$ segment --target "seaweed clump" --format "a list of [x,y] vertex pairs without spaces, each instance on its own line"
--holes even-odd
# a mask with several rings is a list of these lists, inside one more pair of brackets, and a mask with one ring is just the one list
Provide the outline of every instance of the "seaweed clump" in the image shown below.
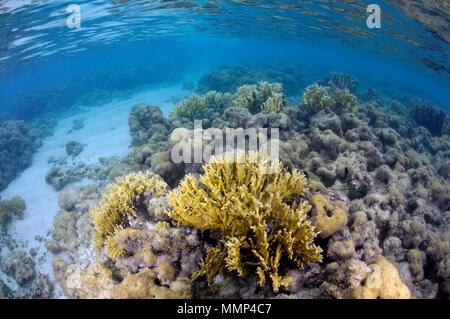
[[307,189],[305,175],[296,170],[289,174],[278,160],[272,163],[261,158],[258,153],[251,153],[246,157],[243,152],[237,155],[226,155],[222,158],[212,157],[210,162],[203,167],[205,173],[200,177],[201,185],[192,175],[188,175],[181,183],[179,189],[169,193],[168,198],[173,208],[166,213],[180,224],[186,224],[197,229],[221,231],[222,237],[217,246],[210,249],[205,260],[200,263],[201,269],[193,274],[193,280],[206,275],[210,284],[217,274],[226,275],[227,272],[236,271],[241,278],[252,272],[257,274],[257,285],[265,286],[267,274],[272,282],[273,291],[277,292],[281,288],[288,290],[292,283],[292,277],[280,275],[279,270],[283,258],[293,262],[300,269],[311,262],[320,262],[322,249],[312,243],[318,233],[306,218],[311,207],[302,197]]
[[166,184],[161,177],[150,172],[140,173],[132,173],[126,176],[117,178],[116,181],[108,186],[100,201],[90,212],[95,226],[93,230],[93,241],[96,248],[106,247],[106,251],[109,257],[115,259],[124,255],[125,251],[118,244],[114,237],[117,232],[127,227],[132,219],[136,216],[134,204],[137,197],[143,194],[149,194],[153,197],[158,197],[164,194],[166,190]]

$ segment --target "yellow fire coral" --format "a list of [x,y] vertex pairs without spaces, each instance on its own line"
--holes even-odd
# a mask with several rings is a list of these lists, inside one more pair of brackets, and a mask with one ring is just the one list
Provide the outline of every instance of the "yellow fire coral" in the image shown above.
[[288,290],[293,280],[288,276],[279,275],[278,270],[282,259],[293,262],[300,269],[310,262],[320,262],[322,249],[312,243],[317,234],[310,222],[306,220],[310,206],[302,197],[306,190],[307,181],[304,175],[295,169],[292,173],[287,172],[279,161],[270,162],[261,158],[258,153],[252,153],[248,156],[242,154],[222,157],[212,157],[210,162],[203,167],[205,172],[200,178],[201,184],[189,174],[181,183],[179,189],[169,193],[168,197],[173,209],[166,212],[168,215],[182,224],[205,230],[221,230],[222,238],[218,245],[208,251],[206,259],[201,262],[201,270],[193,275],[193,279],[206,275],[210,283],[217,274],[235,271],[242,277],[252,272],[256,273],[260,287],[265,284],[268,274],[275,292],[281,287]]
[[137,195],[141,195],[147,192],[152,192],[150,196],[158,197],[164,194],[166,190],[166,184],[161,177],[150,172],[140,173],[132,173],[126,176],[117,178],[115,182],[108,186],[99,203],[90,212],[94,222],[93,237],[95,247],[99,248],[105,245],[107,254],[112,258],[118,258],[126,252],[119,246],[114,238],[116,232],[127,227],[129,223],[136,215],[134,208],[134,204]]
[[[347,225],[348,219],[346,211],[340,207],[334,208],[324,196],[320,194],[315,194],[311,200],[315,209],[314,224],[320,232],[319,236],[322,238],[328,237],[341,229]],[[331,212],[331,216],[328,216],[327,211]]]

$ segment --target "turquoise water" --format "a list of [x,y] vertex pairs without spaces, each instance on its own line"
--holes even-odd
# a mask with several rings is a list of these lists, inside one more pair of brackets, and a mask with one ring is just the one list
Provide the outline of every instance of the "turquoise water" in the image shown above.
[[[315,272],[321,274],[314,283],[303,283],[311,292],[291,296],[311,298],[317,297],[314,284],[339,281],[326,277],[333,262],[351,269],[350,261],[337,253],[339,242],[350,241],[355,247],[351,259],[369,266],[373,261],[368,256],[372,250],[392,259],[414,298],[448,298],[450,291],[448,267],[450,255],[448,222],[450,181],[449,116],[450,109],[449,8],[421,1],[262,1],[254,0],[212,1],[99,1],[24,1],[4,0],[0,5],[0,200],[6,200],[18,194],[25,200],[24,216],[16,216],[6,203],[0,208],[0,260],[15,260],[30,265],[23,257],[7,258],[21,248],[35,263],[32,277],[19,280],[3,261],[0,265],[0,298],[5,283],[14,293],[3,291],[3,296],[33,298],[77,297],[86,295],[66,288],[51,264],[54,256],[62,256],[67,262],[87,267],[92,261],[92,245],[81,234],[81,225],[73,226],[85,248],[67,248],[64,236],[54,234],[61,209],[81,220],[100,196],[106,185],[125,173],[150,169],[163,177],[170,187],[176,188],[186,173],[202,173],[191,167],[178,168],[143,153],[144,146],[151,148],[151,154],[161,154],[169,149],[168,134],[179,125],[192,129],[184,117],[173,112],[181,101],[193,94],[201,95],[211,90],[233,94],[239,86],[264,81],[283,83],[286,110],[280,112],[292,120],[282,132],[282,139],[292,150],[284,161],[288,167],[304,170],[312,181],[322,183],[324,188],[312,188],[312,194],[318,192],[347,204],[349,225],[334,236],[319,242],[329,256]],[[325,79],[336,71],[349,76],[359,84],[350,91],[358,102],[343,114],[335,110],[308,114],[305,94],[313,83],[328,86]],[[134,109],[140,102],[158,106],[166,120],[160,119],[156,109],[148,108],[158,119],[158,131],[164,138],[144,134],[145,141],[133,131],[133,121],[151,121]],[[201,119],[211,127],[233,125],[225,110],[233,103],[196,114],[188,120]],[[79,195],[78,206],[67,207],[58,200],[59,193],[73,186],[81,194],[86,184],[96,187],[98,196]],[[381,9],[381,28],[368,28],[368,4],[378,4]],[[80,8],[80,27],[70,27],[72,13],[66,10],[72,3]],[[270,291],[225,296],[230,298],[275,297]],[[31,294],[31,285],[51,286],[44,277],[54,284],[53,292]],[[369,216],[364,226],[352,224],[361,210]],[[343,142],[326,144],[329,129]],[[359,242],[354,229],[367,233],[366,244]],[[47,240],[59,241],[61,247],[50,249]],[[348,168],[358,167],[358,172],[348,175]],[[252,111],[248,114],[257,123],[258,116]],[[362,129],[354,118],[365,121]],[[388,224],[397,217],[399,225]],[[303,140],[307,149],[297,143]],[[346,168],[346,176],[338,175]]]
[[[235,64],[252,62],[295,63],[321,72],[340,71],[353,74],[365,82],[387,81],[422,93],[447,108],[449,97],[448,43],[398,12],[391,5],[382,3],[382,29],[369,29],[366,25],[366,1],[353,1],[346,3],[319,1],[194,1],[76,1],[81,10],[81,29],[69,29],[65,23],[70,14],[65,11],[71,1],[33,2],[4,1],[2,12],[0,65],[2,89],[2,109],[13,112],[19,98],[33,93],[39,96],[58,91],[63,104],[70,105],[79,96],[95,87],[102,89],[102,78],[110,71],[131,70],[126,81],[117,80],[104,90],[119,90],[139,84],[154,84],[164,81],[164,76],[154,74],[146,79],[140,78],[141,69],[150,65],[159,65],[181,79],[184,73],[211,68],[223,64]],[[51,110],[59,105],[50,105]]]

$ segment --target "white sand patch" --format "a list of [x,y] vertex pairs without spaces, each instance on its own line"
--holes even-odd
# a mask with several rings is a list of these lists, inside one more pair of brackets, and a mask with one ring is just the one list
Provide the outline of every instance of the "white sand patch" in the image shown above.
[[[66,156],[65,143],[75,141],[85,144],[83,151],[73,161],[68,157],[68,164],[83,162],[87,164],[93,164],[98,162],[99,158],[112,156],[123,157],[132,152],[128,123],[128,116],[134,106],[140,103],[146,103],[159,106],[163,112],[167,116],[174,104],[174,99],[180,99],[190,94],[190,92],[182,89],[182,84],[169,87],[148,90],[139,93],[128,99],[115,101],[99,107],[90,107],[83,108],[84,111],[73,116],[60,120],[53,136],[46,139],[43,145],[33,156],[32,165],[24,171],[0,194],[3,199],[9,198],[15,195],[19,195],[26,201],[26,209],[22,220],[12,221],[8,227],[8,233],[19,245],[19,249],[23,249],[28,252],[31,248],[35,248],[38,253],[36,259],[37,263],[36,268],[40,273],[49,275],[53,279],[51,263],[54,256],[44,248],[45,240],[50,238],[50,233],[53,226],[53,219],[58,209],[57,202],[58,192],[45,182],[45,175],[52,166],[48,162],[48,158],[52,156],[56,158]],[[70,133],[75,119],[84,119],[84,127]],[[5,247],[1,253],[2,257],[7,255],[8,251]],[[0,272],[0,278],[6,279],[4,274]],[[14,286],[10,278],[7,283]],[[79,185],[83,183],[76,183],[68,186]]]

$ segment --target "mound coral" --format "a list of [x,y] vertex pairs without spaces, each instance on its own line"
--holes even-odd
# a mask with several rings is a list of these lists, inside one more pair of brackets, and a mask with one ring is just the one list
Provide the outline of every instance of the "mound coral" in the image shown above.
[[381,257],[374,263],[368,266],[372,269],[372,273],[367,277],[364,285],[355,288],[351,290],[349,297],[360,299],[409,299],[411,295],[407,286],[402,282],[398,272],[394,265],[385,258]]
[[413,120],[418,124],[428,129],[432,135],[439,136],[443,134],[448,133],[450,125],[449,116],[444,110],[440,108],[428,101],[420,99],[413,99],[410,104],[410,115]]
[[[157,141],[161,138],[167,139],[168,132],[170,128],[170,124],[168,123],[159,107],[146,104],[140,104],[134,108],[129,117],[128,120],[130,131],[132,138],[132,144],[136,146],[140,146],[147,143],[150,141]],[[167,145],[163,146],[167,148]]]
[[311,262],[320,262],[322,249],[312,243],[317,234],[310,222],[306,220],[310,206],[302,197],[307,189],[305,176],[295,169],[291,174],[285,170],[280,162],[274,161],[271,166],[267,160],[262,159],[258,153],[251,153],[246,157],[243,152],[236,155],[226,155],[222,158],[212,157],[210,162],[202,168],[206,171],[200,178],[202,185],[190,174],[181,182],[179,190],[172,191],[168,197],[173,208],[166,213],[179,223],[205,230],[221,230],[222,238],[216,246],[208,251],[206,259],[201,262],[201,270],[192,275],[194,279],[207,275],[210,284],[217,274],[236,271],[241,278],[252,272],[256,273],[260,287],[266,284],[266,274],[271,278],[274,292],[281,288],[289,290],[293,278],[278,273],[283,257],[295,263],[300,269]]
[[[328,237],[343,228],[347,225],[348,219],[347,214],[344,206],[343,208],[339,207],[334,208],[324,196],[320,194],[315,194],[311,200],[315,209],[314,224],[320,232],[319,236],[322,238]],[[330,217],[327,212],[332,212]]]
[[166,190],[166,184],[159,176],[150,172],[140,173],[132,173],[126,176],[117,178],[116,181],[108,186],[100,201],[90,212],[95,225],[93,232],[93,238],[95,247],[99,248],[105,245],[108,256],[112,258],[118,258],[126,252],[119,246],[114,238],[115,233],[125,228],[136,215],[134,208],[134,204],[136,197],[145,193],[149,193],[153,197],[158,197],[164,194]]
[[233,105],[236,107],[243,107],[248,109],[252,113],[257,113],[259,112],[268,113],[272,111],[279,112],[286,106],[286,101],[282,92],[283,90],[281,83],[270,83],[262,81],[255,85],[244,85],[238,88],[236,92],[233,96]]
[[30,133],[28,125],[22,121],[14,121],[4,121],[0,126],[0,191],[6,188],[9,183],[14,179],[16,175],[31,163],[31,157],[35,147],[33,143],[33,138]]
[[93,263],[88,269],[82,271],[70,269],[61,258],[56,258],[53,262],[53,266],[60,273],[67,273],[68,277],[64,288],[77,297],[82,298],[99,298],[103,299],[107,298],[122,299],[146,299],[150,298],[163,299],[184,299],[192,297],[189,278],[181,277],[171,281],[169,287],[165,285],[159,284],[160,280],[158,276],[160,272],[146,268],[141,270],[137,273],[128,275],[121,283],[117,282],[112,271],[100,262]]

